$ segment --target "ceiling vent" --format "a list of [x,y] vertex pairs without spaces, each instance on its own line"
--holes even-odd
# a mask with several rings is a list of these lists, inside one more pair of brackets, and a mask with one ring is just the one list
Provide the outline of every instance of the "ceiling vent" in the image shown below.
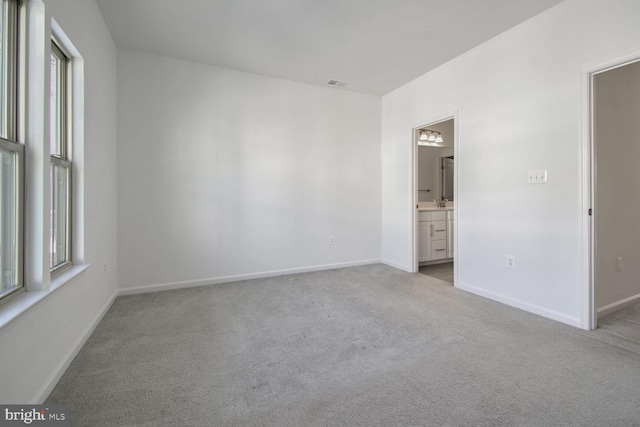
[[326,83],[331,86],[341,87],[345,87],[347,84],[346,82],[335,80],[330,80]]

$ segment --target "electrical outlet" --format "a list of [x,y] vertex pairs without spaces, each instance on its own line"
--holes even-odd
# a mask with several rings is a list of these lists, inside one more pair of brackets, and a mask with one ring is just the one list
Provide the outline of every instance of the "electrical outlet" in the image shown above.
[[334,245],[335,243],[335,238],[334,236],[330,236],[329,235],[328,240],[329,245]]
[[108,264],[104,263],[103,270],[105,272],[107,272],[107,265]]
[[619,272],[623,270],[623,258],[621,257],[616,257],[616,270]]
[[506,266],[510,268],[515,268],[516,266],[516,257],[512,255],[506,255]]
[[527,182],[530,184],[546,184],[547,182],[547,171],[545,170],[529,170],[528,173],[528,177]]

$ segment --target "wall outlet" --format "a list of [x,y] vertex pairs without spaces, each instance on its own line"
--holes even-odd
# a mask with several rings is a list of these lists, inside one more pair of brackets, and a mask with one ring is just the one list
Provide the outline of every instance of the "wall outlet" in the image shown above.
[[616,270],[619,272],[623,270],[623,258],[621,257],[616,257]]
[[329,245],[334,245],[335,243],[335,238],[334,236],[330,236],[329,235],[328,240]]
[[106,272],[107,272],[107,265],[105,262],[103,266],[103,271]]
[[547,170],[529,170],[528,172],[528,176],[527,180],[528,184],[546,184],[547,182]]
[[512,255],[506,255],[506,266],[510,268],[515,268],[516,266],[516,257]]

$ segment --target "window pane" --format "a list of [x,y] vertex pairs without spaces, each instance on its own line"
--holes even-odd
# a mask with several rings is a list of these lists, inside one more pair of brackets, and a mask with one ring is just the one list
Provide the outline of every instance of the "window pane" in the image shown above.
[[52,269],[69,261],[69,246],[67,230],[69,222],[69,168],[62,165],[53,163],[51,166],[51,223],[50,230],[51,234],[50,239],[50,251],[51,257],[50,266]]
[[52,52],[51,57],[50,66],[51,70],[50,83],[50,154],[52,155],[61,156],[61,107],[61,101],[60,97],[61,93],[60,88],[60,59]]
[[8,10],[7,0],[2,0],[1,3],[0,33],[0,136],[6,138],[8,137],[6,128],[7,116],[7,95],[6,91],[7,69],[6,71],[7,63],[6,57],[7,51],[5,30],[7,32]]
[[0,201],[1,205],[0,214],[0,271],[1,275],[0,282],[0,297],[5,295],[20,287],[19,278],[19,254],[20,248],[18,230],[18,222],[19,208],[17,191],[18,185],[18,162],[17,154],[13,152],[0,149]]
[[53,39],[51,45],[50,70],[50,143],[51,165],[51,188],[50,192],[51,204],[50,233],[50,266],[52,270],[71,262],[70,233],[70,209],[71,167],[66,128],[67,111],[68,107],[66,89],[68,74],[67,66],[68,59]]

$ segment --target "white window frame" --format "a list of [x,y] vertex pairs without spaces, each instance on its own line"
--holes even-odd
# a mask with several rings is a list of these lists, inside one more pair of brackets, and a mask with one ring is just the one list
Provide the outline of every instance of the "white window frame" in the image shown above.
[[[60,124],[60,136],[59,154],[50,154],[50,167],[52,172],[54,167],[64,167],[67,171],[66,199],[65,234],[65,261],[53,266],[53,256],[51,252],[49,265],[52,276],[73,266],[73,247],[72,243],[73,223],[72,219],[73,199],[72,190],[73,186],[72,141],[73,110],[72,103],[73,96],[72,91],[73,84],[72,58],[53,34],[51,44],[51,54],[56,56],[64,64],[60,69],[64,75],[59,76],[60,88],[58,95],[61,99]],[[56,185],[54,181],[53,173],[50,173],[50,197],[53,204]],[[53,239],[52,227],[53,213],[49,225],[50,239]],[[50,250],[53,249],[53,242],[50,240]],[[53,211],[53,205],[49,209]],[[50,129],[51,134],[54,129]]]
[[[21,287],[13,289],[0,299],[0,331],[42,300],[48,298],[92,266],[85,262],[84,216],[84,124],[84,59],[80,52],[51,15],[42,0],[8,0],[15,3],[18,29],[14,34],[18,42],[16,56],[15,85],[10,85],[15,91],[15,117],[10,121],[16,140],[0,138],[13,144],[8,147],[19,152],[16,166],[20,172],[20,217],[20,273]],[[69,60],[67,84],[67,160],[72,161],[70,170],[74,179],[68,183],[70,223],[68,227],[71,263],[52,271],[50,267],[50,208],[51,141],[49,137],[49,80],[51,43],[52,38],[56,40]]]
[[[20,22],[20,17],[22,2],[18,0],[0,0],[7,4],[7,14],[2,16],[3,20],[2,25],[2,39],[4,45],[2,51],[2,65],[5,77],[0,83],[5,96],[1,97],[3,116],[0,121],[0,146],[3,150],[14,153],[16,157],[15,204],[17,212],[15,225],[16,229],[17,244],[15,258],[17,279],[15,288],[0,297],[0,304],[6,303],[26,290],[24,260],[25,256],[24,233],[25,211],[24,203],[25,173],[25,146],[19,139],[18,130],[18,112],[20,111],[18,91],[19,85],[19,50],[22,46]],[[5,273],[1,270],[0,275]]]

